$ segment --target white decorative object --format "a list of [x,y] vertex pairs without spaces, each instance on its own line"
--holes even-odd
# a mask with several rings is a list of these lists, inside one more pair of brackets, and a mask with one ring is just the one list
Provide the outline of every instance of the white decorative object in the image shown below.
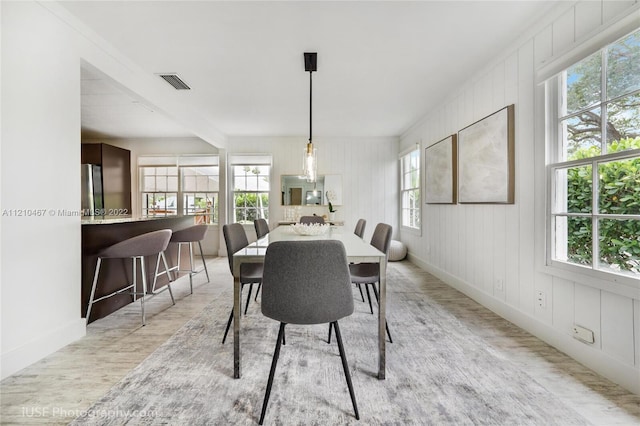
[[342,175],[324,175],[324,187],[325,191],[329,191],[331,195],[331,201],[335,206],[339,206],[343,205],[342,184]]
[[302,224],[296,223],[298,224],[292,224],[291,227],[296,234],[310,236],[322,235],[326,233],[330,228],[330,224]]
[[390,244],[388,256],[388,261],[398,261],[402,260],[406,257],[407,253],[407,248],[405,244],[401,242],[396,240],[392,240]]

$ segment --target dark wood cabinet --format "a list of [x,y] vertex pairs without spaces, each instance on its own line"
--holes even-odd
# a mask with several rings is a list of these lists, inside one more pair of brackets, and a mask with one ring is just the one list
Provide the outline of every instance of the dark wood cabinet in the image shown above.
[[124,216],[131,215],[132,208],[131,195],[131,168],[130,151],[125,149],[102,143],[100,144],[81,144],[81,160],[82,164],[92,164],[101,166],[102,178],[102,186],[103,206],[106,216]]

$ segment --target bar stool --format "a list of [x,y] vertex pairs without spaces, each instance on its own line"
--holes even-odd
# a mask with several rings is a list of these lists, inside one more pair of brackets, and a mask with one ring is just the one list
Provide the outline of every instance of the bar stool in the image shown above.
[[[144,303],[147,292],[147,279],[144,258],[144,256],[150,256],[157,255],[157,259],[154,276],[152,289],[152,293],[155,294],[155,287],[161,258],[170,281],[166,287],[169,291],[174,306],[175,302],[170,285],[171,277],[164,253],[169,243],[172,233],[170,229],[165,229],[147,233],[119,242],[104,249],[99,252],[86,317],[87,325],[89,321],[92,305],[97,302],[132,289],[130,293],[135,301],[135,296],[140,294],[142,321],[142,325],[146,325]],[[117,291],[94,300],[101,264],[103,259],[125,259],[132,258],[133,283]],[[137,292],[137,259],[140,263],[142,281],[142,292]]]
[[[200,254],[206,275],[208,284],[210,281],[201,243],[208,229],[208,225],[204,224],[199,224],[175,232],[174,231],[169,242],[178,244],[178,254],[177,265],[171,268],[170,271],[175,270],[178,274],[181,272],[188,272],[189,274],[191,295],[193,292],[193,284],[192,277],[195,274],[203,270],[196,271],[194,268],[193,247],[192,243],[197,242],[200,250]],[[183,244],[189,244],[189,269],[181,269],[181,248]]]

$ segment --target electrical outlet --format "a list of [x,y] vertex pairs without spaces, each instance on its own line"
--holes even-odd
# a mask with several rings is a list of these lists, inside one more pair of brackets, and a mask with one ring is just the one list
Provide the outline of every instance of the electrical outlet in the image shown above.
[[504,280],[500,278],[497,278],[495,282],[495,287],[496,291],[500,292],[504,291]]
[[546,294],[542,291],[537,291],[536,294],[536,302],[538,307],[543,309],[546,308]]
[[593,331],[577,325],[573,325],[573,337],[577,339],[586,343],[592,344],[595,342],[594,333]]

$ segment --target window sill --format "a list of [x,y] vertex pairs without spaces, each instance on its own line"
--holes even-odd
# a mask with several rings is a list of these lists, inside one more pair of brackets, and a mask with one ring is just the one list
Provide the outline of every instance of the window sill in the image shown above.
[[400,229],[402,234],[408,234],[420,237],[422,234],[421,228],[414,228],[400,225]]
[[550,265],[544,265],[540,270],[542,273],[612,293],[635,299],[640,299],[640,280],[615,274],[608,273],[557,261],[552,261]]

